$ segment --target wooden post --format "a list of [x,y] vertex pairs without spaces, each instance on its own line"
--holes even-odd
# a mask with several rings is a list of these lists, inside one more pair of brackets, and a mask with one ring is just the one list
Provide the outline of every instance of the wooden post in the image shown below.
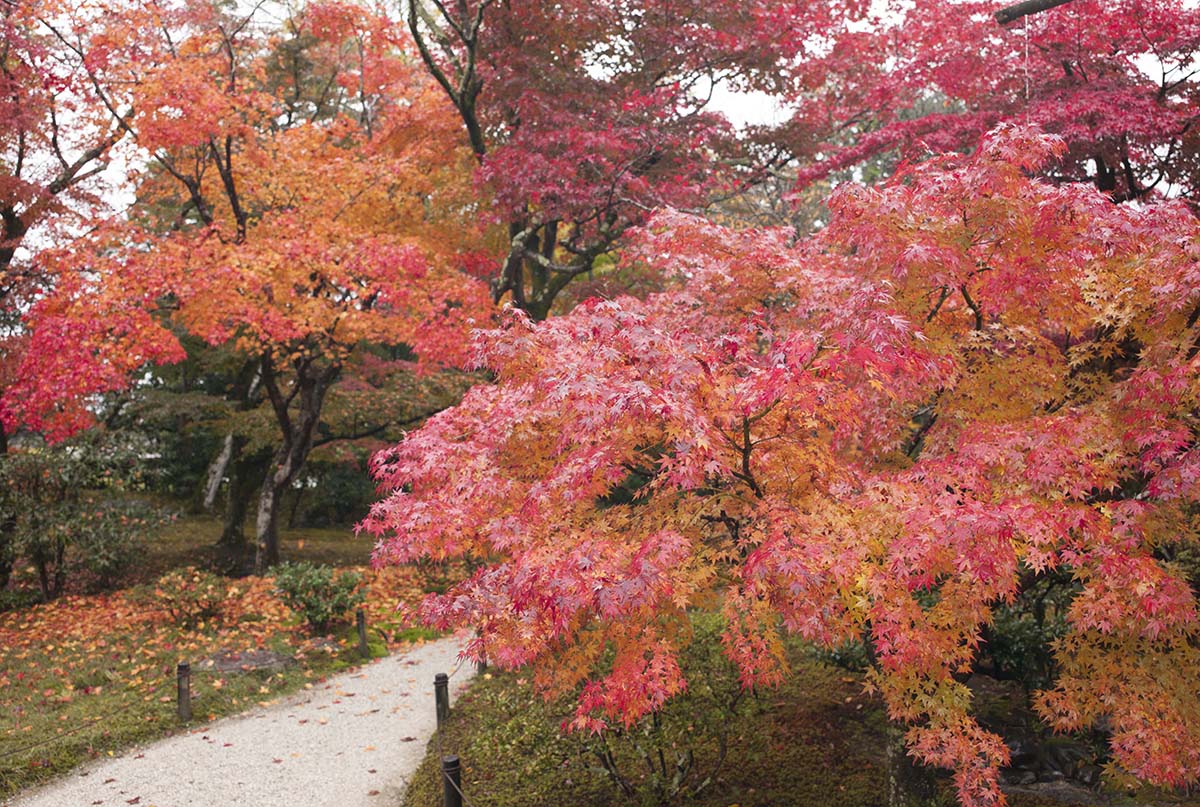
[[444,673],[437,673],[434,680],[437,727],[440,729],[449,716],[450,710],[449,704],[448,683],[448,676]]
[[365,659],[370,657],[370,651],[367,638],[365,614],[363,608],[358,608],[356,614],[356,622],[359,644],[359,651],[361,656]]
[[190,663],[182,662],[177,665],[177,711],[179,719],[183,722],[189,722],[192,718],[190,682]]
[[461,766],[459,757],[452,755],[442,757],[443,789],[444,807],[463,807],[463,796],[461,790]]

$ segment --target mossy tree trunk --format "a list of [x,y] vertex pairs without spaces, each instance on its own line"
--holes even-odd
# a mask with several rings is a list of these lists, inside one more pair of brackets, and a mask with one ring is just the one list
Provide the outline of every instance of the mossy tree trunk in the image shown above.
[[225,572],[240,573],[248,571],[252,556],[251,546],[245,535],[244,527],[260,482],[266,470],[268,456],[263,454],[246,456],[244,452],[246,441],[238,437],[234,447],[235,455],[229,466],[229,485],[222,532],[217,544],[217,564]]

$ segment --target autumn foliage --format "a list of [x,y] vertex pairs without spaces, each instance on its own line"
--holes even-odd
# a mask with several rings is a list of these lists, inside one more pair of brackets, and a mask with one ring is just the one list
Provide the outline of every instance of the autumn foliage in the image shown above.
[[[185,337],[240,353],[277,424],[274,458],[261,486],[255,526],[259,570],[278,561],[278,502],[299,476],[321,428],[326,396],[357,365],[351,358],[365,345],[406,351],[409,369],[461,364],[468,330],[491,316],[486,286],[463,270],[486,241],[486,228],[469,219],[471,157],[463,142],[455,142],[452,114],[407,53],[401,29],[385,16],[355,5],[334,3],[288,8],[282,25],[262,5],[246,12],[204,3],[170,5],[130,2],[98,17],[80,12],[67,38],[102,108],[131,107],[112,124],[146,159],[145,169],[129,176],[140,203],[131,214],[98,221],[86,234],[40,252],[32,262],[42,280],[22,314],[21,350],[12,354],[13,376],[2,396],[5,429],[31,428],[56,441],[93,423],[98,396],[130,388],[140,368],[183,360]],[[116,36],[117,27],[139,33]]]
[[[863,635],[876,660],[869,684],[883,693],[891,717],[909,723],[909,749],[927,763],[952,768],[964,804],[995,804],[1007,747],[975,722],[960,674],[969,670],[992,612],[1048,569],[1067,569],[1077,582],[1068,635],[1056,646],[1060,678],[1037,702],[1042,718],[1061,730],[1109,719],[1115,763],[1140,778],[1171,785],[1200,776],[1194,594],[1162,551],[1195,540],[1188,517],[1198,491],[1191,412],[1195,396],[1198,227],[1183,207],[1167,204],[1144,210],[1115,206],[1092,188],[1056,187],[1027,174],[1062,153],[1063,141],[1013,126],[989,134],[973,157],[948,156],[907,168],[883,188],[842,187],[830,202],[834,219],[823,233],[793,245],[787,231],[729,230],[680,213],[662,212],[632,241],[629,259],[649,262],[677,280],[674,289],[645,299],[590,300],[569,315],[535,326],[518,313],[477,340],[478,360],[497,376],[374,461],[378,478],[390,493],[364,524],[379,540],[376,563],[463,556],[484,563],[469,581],[423,604],[423,619],[440,627],[477,626],[469,652],[509,667],[538,661],[543,685],[554,692],[583,685],[572,725],[579,730],[635,721],[687,687],[675,659],[687,636],[686,608],[719,604],[730,621],[724,644],[750,686],[772,685],[783,676],[782,631],[832,645]],[[610,669],[597,675],[594,667],[608,646],[617,652]]]
[[[1041,168],[1058,182],[1090,182],[1119,200],[1148,199],[1167,192],[1197,201],[1197,56],[1200,51],[1200,15],[1186,0],[1072,0],[1070,4],[999,27],[993,14],[1006,4],[987,2],[883,3],[869,25],[838,35],[820,64],[829,74],[854,78],[830,83],[819,92],[800,99],[783,139],[814,159],[800,170],[802,182],[888,152],[908,157],[971,147],[984,132],[1003,121],[1036,125],[1063,138],[1066,148]],[[813,144],[814,121],[833,124],[826,132],[858,130],[857,137],[836,136]],[[796,76],[805,79],[807,64]]]
[[[1055,730],[1107,727],[1116,771],[1170,786],[1200,779],[1200,644],[1193,587],[1173,559],[1195,545],[1200,459],[1196,446],[1200,310],[1196,72],[1200,24],[1186,0],[1080,0],[1000,29],[984,2],[511,2],[405,3],[400,17],[356,3],[65,2],[0,3],[0,350],[0,437],[20,431],[54,441],[93,425],[104,397],[153,385],[148,369],[219,347],[240,366],[226,402],[241,415],[262,408],[272,429],[259,487],[256,566],[277,562],[280,502],[339,423],[352,435],[392,378],[475,361],[488,379],[373,461],[384,497],[365,522],[381,566],[427,558],[468,560],[474,575],[420,608],[433,627],[477,629],[468,654],[511,667],[537,662],[546,692],[579,691],[575,730],[634,724],[688,687],[677,658],[689,639],[688,609],[722,609],[728,625],[723,648],[754,689],[782,681],[786,633],[831,646],[862,639],[873,662],[869,678],[920,760],[952,770],[965,805],[996,804],[1008,747],[974,720],[966,684],[995,613],[1051,572],[1073,581],[1068,631],[1054,646],[1058,677],[1036,706]],[[811,182],[840,181],[812,219],[817,234],[718,225],[708,208],[748,189],[782,181],[784,206]],[[568,283],[616,265],[652,278],[653,294],[588,300],[557,319]],[[737,126],[709,103],[722,88],[770,94],[782,113],[774,124]],[[137,201],[116,215],[88,190],[107,165],[125,163],[119,182]],[[895,174],[878,187],[841,180],[860,175]]]

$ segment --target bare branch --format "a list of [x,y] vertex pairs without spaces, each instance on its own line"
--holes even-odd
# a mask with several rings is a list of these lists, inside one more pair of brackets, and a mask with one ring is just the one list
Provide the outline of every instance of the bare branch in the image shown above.
[[1043,12],[1070,2],[1072,0],[1023,0],[1023,1],[1003,8],[994,13],[994,17],[1000,25],[1005,25],[1023,17]]

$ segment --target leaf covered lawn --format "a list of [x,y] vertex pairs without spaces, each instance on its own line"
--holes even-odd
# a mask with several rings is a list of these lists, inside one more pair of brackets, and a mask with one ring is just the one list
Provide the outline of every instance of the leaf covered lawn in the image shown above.
[[[274,593],[272,577],[250,577],[231,582],[216,617],[188,627],[176,625],[165,608],[155,607],[153,586],[92,596],[66,596],[47,604],[0,614],[0,782],[0,800],[20,789],[65,771],[83,761],[178,729],[175,666],[182,661],[192,662],[192,697],[195,722],[243,711],[358,662],[357,639],[348,625],[327,636],[312,636]],[[360,569],[368,589],[365,609],[372,655],[381,655],[399,643],[424,640],[432,633],[402,627],[397,604],[413,602],[441,581],[442,570],[396,567],[380,570]],[[234,653],[265,649],[297,660],[281,671],[207,672],[196,668],[199,662],[219,652]]]

